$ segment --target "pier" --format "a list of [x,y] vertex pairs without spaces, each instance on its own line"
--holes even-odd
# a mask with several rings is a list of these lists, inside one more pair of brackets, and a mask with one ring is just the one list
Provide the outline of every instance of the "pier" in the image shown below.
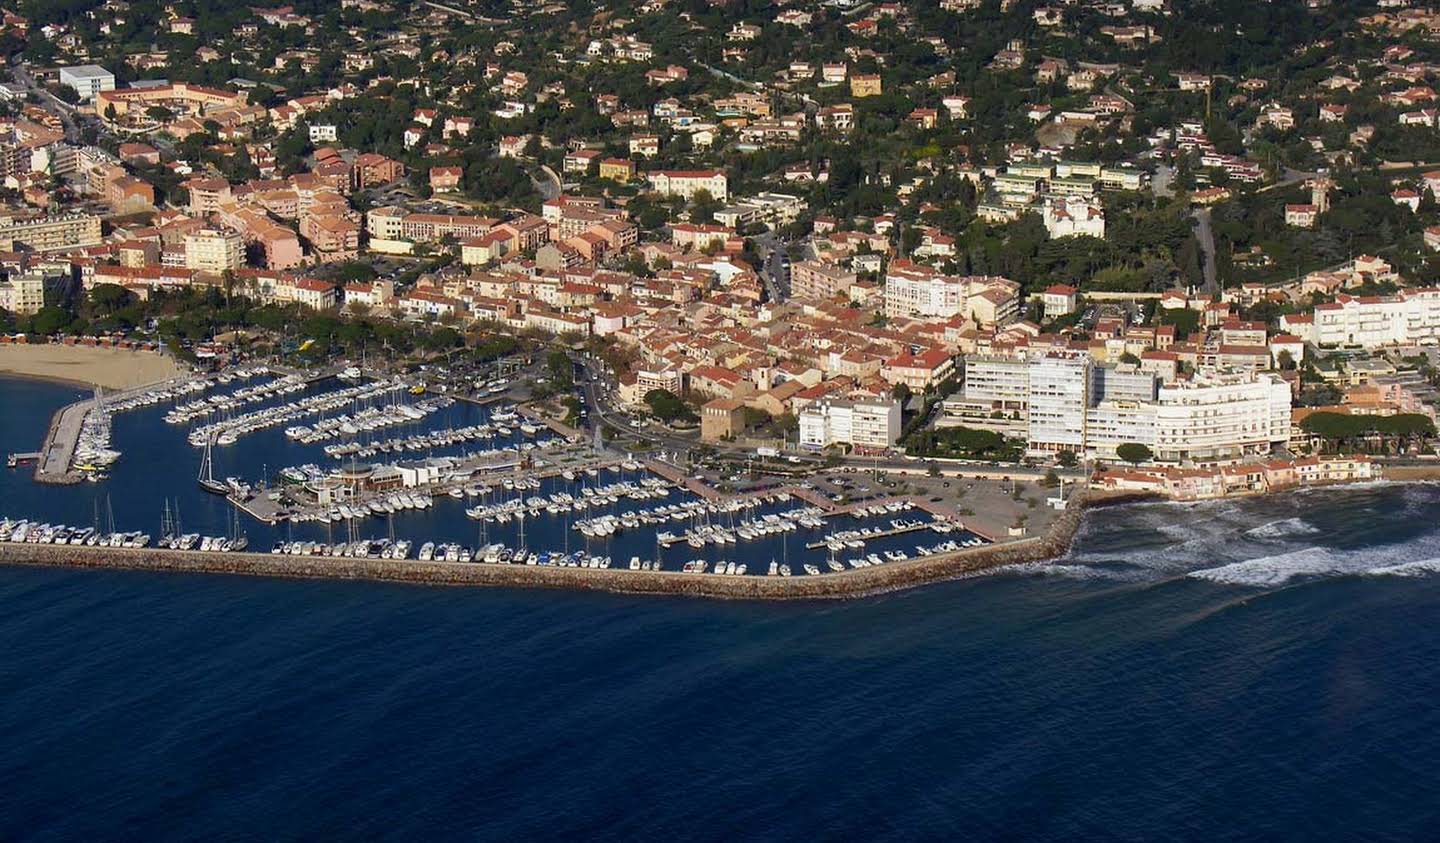
[[[866,542],[910,533],[929,530],[931,522],[909,525],[902,528],[893,528],[864,535],[858,535],[853,537],[862,542]],[[813,550],[828,547],[824,540],[810,542],[805,545],[806,549]]]
[[[463,490],[468,486],[519,474],[522,470],[526,478],[546,479],[561,475],[564,471],[577,471],[611,469],[621,465],[625,460],[611,457],[583,456],[571,446],[563,445],[555,449],[537,449],[528,454],[506,453],[496,459],[484,459],[460,464],[453,475],[442,482],[390,489],[377,489],[336,501],[348,505],[357,505],[384,498],[396,492],[402,492],[435,498],[449,496],[453,490]],[[282,487],[275,487],[247,498],[229,497],[230,502],[245,514],[264,522],[273,524],[288,520],[301,520],[329,512],[334,504],[308,503],[285,503]],[[527,464],[531,455],[538,457],[539,462]]]
[[166,389],[196,378],[181,378],[161,382],[107,395],[102,398],[93,397],[70,404],[57,411],[53,417],[41,449],[37,454],[34,478],[37,482],[55,485],[68,485],[84,481],[84,473],[72,470],[73,459],[83,422],[88,412],[100,403],[118,401],[156,389]]
[[34,479],[41,483],[63,485],[79,483],[84,479],[82,474],[70,470],[82,423],[86,415],[95,405],[95,399],[88,399],[62,407],[53,417],[43,445],[36,463]]

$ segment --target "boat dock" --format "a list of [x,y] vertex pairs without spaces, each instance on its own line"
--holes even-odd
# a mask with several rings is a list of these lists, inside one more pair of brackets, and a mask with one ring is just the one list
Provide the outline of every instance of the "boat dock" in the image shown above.
[[12,453],[7,456],[7,467],[14,468],[24,463],[37,462],[42,455],[42,452],[24,452],[22,453]]
[[[932,522],[909,525],[904,527],[888,529],[864,535],[858,535],[854,537],[863,542],[927,530],[929,530]],[[824,540],[809,542],[805,545],[806,549],[813,550],[823,548],[827,546]]]
[[[506,476],[522,475],[528,479],[548,479],[570,471],[610,469],[621,465],[621,459],[603,457],[574,459],[575,451],[568,449],[544,452],[545,465],[537,466],[529,463],[529,454],[508,453],[497,459],[487,459],[461,465],[457,469],[457,476],[447,481],[410,487],[377,489],[335,502],[354,506],[385,498],[396,492],[422,495],[434,498],[449,496],[451,492],[491,480],[499,480]],[[230,502],[242,512],[261,521],[272,524],[288,520],[299,520],[329,512],[333,504],[287,503],[278,488],[273,488],[247,498],[229,497]]]
[[83,421],[95,402],[93,398],[73,403],[58,410],[53,417],[37,460],[34,478],[37,482],[56,485],[76,484],[83,480],[82,473],[70,470]]

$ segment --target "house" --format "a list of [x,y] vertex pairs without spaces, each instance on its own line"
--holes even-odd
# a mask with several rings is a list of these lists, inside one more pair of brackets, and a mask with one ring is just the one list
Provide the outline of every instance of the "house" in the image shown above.
[[1316,205],[1305,203],[1307,204],[1286,204],[1285,209],[1285,222],[1288,226],[1304,228],[1313,228],[1318,220],[1319,209]]
[[652,190],[667,196],[679,196],[690,201],[700,191],[706,191],[712,199],[724,202],[728,197],[728,179],[722,170],[698,170],[696,171],[654,171],[647,174],[647,179]]
[[429,181],[432,191],[436,193],[454,192],[459,190],[463,174],[463,168],[458,166],[432,167],[429,172]]
[[875,74],[857,74],[850,77],[851,96],[855,98],[861,98],[881,95],[883,91],[882,77]]
[[504,158],[518,159],[524,157],[531,137],[530,135],[503,136],[499,142],[498,151],[499,157]]
[[566,173],[584,175],[589,173],[594,165],[599,161],[603,154],[601,151],[592,149],[580,149],[566,154],[563,160],[563,171]]
[[938,110],[929,108],[915,108],[906,118],[906,123],[917,127],[923,130],[933,129],[938,123]]
[[1045,318],[1054,318],[1075,312],[1078,302],[1078,292],[1076,288],[1068,285],[1060,284],[1055,284],[1046,288],[1040,295]]
[[932,348],[919,353],[902,353],[884,361],[880,374],[885,381],[893,385],[903,384],[913,392],[922,392],[945,381],[955,373],[955,360],[944,348]]
[[635,178],[637,170],[634,162],[628,159],[608,158],[601,161],[599,167],[599,174],[600,178],[623,183],[631,181]]

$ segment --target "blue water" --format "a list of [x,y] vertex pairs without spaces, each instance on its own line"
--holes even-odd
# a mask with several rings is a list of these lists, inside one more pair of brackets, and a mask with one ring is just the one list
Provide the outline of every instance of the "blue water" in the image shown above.
[[[641,480],[645,471],[606,471],[568,481],[559,475],[544,480],[540,491],[506,492],[498,484],[510,471],[489,478],[495,493],[477,498],[437,497],[431,509],[402,511],[391,516],[356,519],[353,539],[411,539],[413,559],[424,542],[454,542],[474,548],[494,543],[540,551],[581,552],[609,556],[622,568],[633,556],[658,560],[671,571],[692,560],[748,562],[750,575],[764,575],[770,561],[790,563],[798,574],[806,561],[824,568],[829,551],[804,547],[823,538],[825,532],[870,527],[887,530],[893,520],[924,521],[930,517],[917,510],[859,518],[839,517],[825,530],[805,528],[736,545],[693,547],[683,543],[659,548],[654,537],[658,529],[680,534],[693,524],[685,521],[621,532],[606,538],[587,539],[574,526],[578,519],[690,501],[696,496],[677,488],[666,498],[637,501],[624,498],[610,508],[561,515],[542,512],[525,520],[523,537],[519,520],[479,522],[466,518],[465,509],[521,497],[566,492],[579,497],[582,487]],[[162,534],[166,505],[178,512],[182,532],[224,537],[235,531],[233,508],[220,497],[201,491],[196,482],[204,451],[187,443],[188,425],[169,425],[163,419],[173,402],[113,414],[112,446],[123,453],[104,482],[59,487],[34,484],[29,466],[0,472],[0,517],[114,530],[145,532],[158,539]],[[283,425],[242,436],[236,444],[213,448],[214,477],[275,483],[282,467],[312,464],[328,471],[343,464],[324,453],[323,444],[302,444],[285,436]],[[88,395],[84,390],[37,382],[0,379],[0,398],[12,409],[0,415],[0,453],[38,451],[50,418],[57,408]],[[243,515],[238,520],[254,551],[265,552],[280,540],[305,540],[330,544],[350,540],[351,523],[283,522],[274,526]],[[491,410],[461,401],[420,421],[383,430],[374,436],[386,439],[486,422]],[[875,539],[840,557],[899,550],[916,556],[916,547],[975,537],[959,531],[943,535],[924,531]],[[514,429],[509,439],[466,443],[431,451],[381,455],[372,459],[386,461],[452,455],[548,439],[548,430],[535,440]],[[808,506],[801,500],[768,502],[745,512],[717,516],[713,521],[725,526],[768,514],[790,512]],[[244,408],[242,412],[296,400],[298,393]],[[306,395],[334,390],[345,385],[332,381],[313,386]],[[233,392],[249,384],[237,382],[214,392]],[[315,416],[295,422],[313,424]]]
[[[0,840],[351,839],[608,839],[1433,840],[1440,812],[1433,794],[1440,767],[1440,631],[1440,533],[1433,524],[1440,488],[1381,485],[1244,502],[1119,508],[1090,515],[1075,553],[1060,561],[853,602],[777,604],[51,569],[0,568]],[[64,400],[63,388],[7,385],[0,449],[31,430],[20,418]],[[52,494],[9,477],[0,488],[4,503]]]

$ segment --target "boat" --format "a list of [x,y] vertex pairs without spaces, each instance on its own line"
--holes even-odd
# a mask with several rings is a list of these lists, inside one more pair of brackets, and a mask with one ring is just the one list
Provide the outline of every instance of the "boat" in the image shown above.
[[231,490],[225,483],[214,479],[212,453],[214,437],[207,437],[205,441],[205,447],[197,480],[199,485],[204,491],[227,497]]

